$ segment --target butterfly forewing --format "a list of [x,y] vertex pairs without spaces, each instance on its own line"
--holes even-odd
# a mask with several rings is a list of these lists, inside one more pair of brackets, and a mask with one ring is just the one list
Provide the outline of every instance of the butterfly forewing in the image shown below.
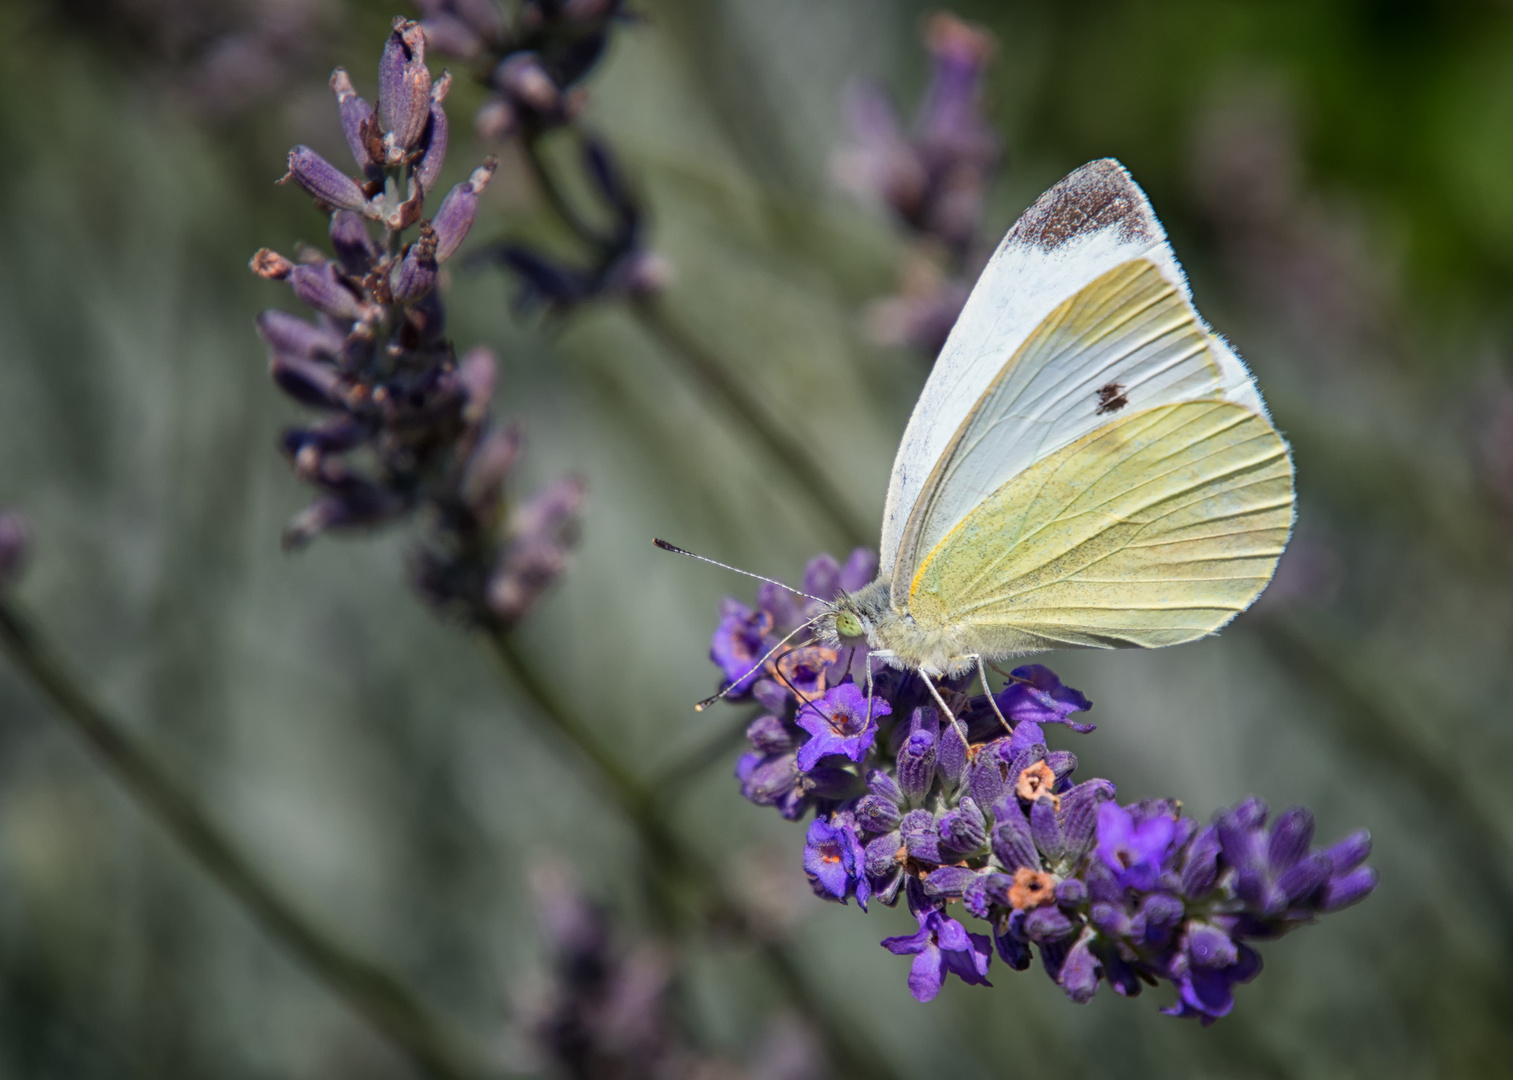
[[895,605],[905,603],[918,563],[946,534],[1007,481],[1032,463],[1115,419],[1120,411],[1222,395],[1222,373],[1208,333],[1175,282],[1147,257],[1115,266],[1065,300],[1048,315],[1008,361],[970,410],[926,481],[902,534],[895,565],[892,590]]

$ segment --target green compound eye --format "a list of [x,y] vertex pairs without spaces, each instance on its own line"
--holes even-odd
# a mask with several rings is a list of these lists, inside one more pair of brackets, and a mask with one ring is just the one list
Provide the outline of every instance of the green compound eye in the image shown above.
[[857,616],[850,612],[842,611],[836,615],[835,627],[838,634],[847,638],[859,638],[865,636],[865,630]]

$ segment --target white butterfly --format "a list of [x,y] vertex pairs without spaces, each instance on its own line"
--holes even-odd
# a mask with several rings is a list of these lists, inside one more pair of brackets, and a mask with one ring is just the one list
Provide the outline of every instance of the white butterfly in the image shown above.
[[956,676],[1006,657],[1064,647],[1160,647],[1211,635],[1254,602],[1271,578],[1295,518],[1291,459],[1244,364],[1194,311],[1184,276],[1145,195],[1119,163],[1109,158],[1082,166],[1045,193],[1012,227],[976,284],[919,398],[894,461],[883,521],[879,576],[869,587],[838,597],[816,621],[819,637],[831,645],[862,645],[889,665],[933,676]]
[[785,640],[809,628],[827,645],[860,648],[887,665],[921,673],[949,717],[931,678],[978,672],[987,688],[986,664],[1013,656],[1066,647],[1157,647],[1191,641],[1215,632],[1252,604],[1270,581],[1294,520],[1293,472],[1288,446],[1274,427],[1246,366],[1194,310],[1184,276],[1146,197],[1118,162],[1104,158],[1077,169],[1039,198],[1012,227],[978,280],[919,398],[895,458],[886,501],[877,580],[853,593],[842,593]]

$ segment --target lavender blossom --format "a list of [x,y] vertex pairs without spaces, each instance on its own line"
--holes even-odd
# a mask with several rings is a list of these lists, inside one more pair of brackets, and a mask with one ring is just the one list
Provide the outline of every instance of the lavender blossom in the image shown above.
[[[519,433],[497,427],[489,415],[497,365],[488,350],[475,350],[460,360],[445,333],[445,311],[437,292],[440,266],[454,255],[472,224],[478,198],[496,170],[492,157],[442,199],[434,218],[424,216],[430,189],[441,170],[446,150],[445,98],[451,77],[433,78],[426,64],[426,39],[418,23],[397,19],[379,60],[377,108],[368,106],[341,69],[331,77],[340,121],[360,175],[352,177],[304,146],[290,151],[287,175],[329,212],[333,260],[309,251],[296,262],[264,248],[251,263],[262,278],[283,281],[320,316],[314,323],[277,310],[263,313],[257,329],[269,347],[271,378],[291,398],[324,414],[319,421],[285,431],[281,442],[295,473],[321,493],[286,529],[285,544],[297,547],[328,530],[383,526],[426,510],[427,526],[411,563],[413,583],[435,606],[478,625],[503,629],[520,619],[564,569],[585,495],[580,480],[561,480],[515,506],[505,492],[519,449]],[[369,222],[383,232],[375,241]]]
[[[804,851],[804,870],[821,899],[892,905],[905,896],[919,930],[882,942],[894,954],[912,956],[909,989],[920,1002],[934,998],[950,972],[969,984],[985,985],[993,951],[1013,970],[1024,970],[1038,954],[1045,972],[1076,1002],[1088,1002],[1105,981],[1125,997],[1164,980],[1174,986],[1177,1001],[1164,1012],[1211,1022],[1232,1010],[1235,989],[1262,969],[1253,943],[1274,938],[1369,896],[1378,878],[1364,865],[1371,843],[1361,831],[1322,851],[1312,849],[1313,818],[1299,807],[1268,821],[1266,804],[1251,798],[1202,827],[1165,798],[1120,805],[1108,779],[1075,782],[1076,756],[1048,745],[1046,730],[1093,731],[1075,718],[1092,704],[1043,665],[1021,665],[995,697],[971,696],[973,677],[942,680],[937,688],[955,716],[944,717],[920,674],[876,667],[836,649],[819,650],[801,638],[764,660],[767,649],[818,611],[818,604],[764,583],[755,608],[727,598],[710,652],[733,695],[752,695],[769,711],[746,731],[752,748],[736,766],[743,796],[797,821],[813,810]],[[805,572],[805,592],[827,599],[865,585],[876,567],[869,553],[858,551],[843,568],[829,555],[815,558]],[[956,901],[990,932],[978,935],[944,913]],[[806,683],[789,660],[806,655]]]

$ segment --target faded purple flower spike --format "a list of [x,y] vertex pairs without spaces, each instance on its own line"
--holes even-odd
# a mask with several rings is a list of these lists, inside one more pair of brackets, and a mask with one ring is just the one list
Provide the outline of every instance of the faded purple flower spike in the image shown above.
[[[445,334],[445,310],[437,291],[440,260],[455,253],[476,212],[476,196],[496,168],[491,158],[427,221],[426,196],[439,177],[447,150],[447,73],[433,82],[425,65],[425,39],[418,23],[397,19],[380,61],[378,109],[368,107],[341,68],[331,76],[342,127],[362,177],[355,180],[304,146],[289,152],[289,176],[331,211],[329,235],[336,259],[302,251],[298,263],[265,248],[252,257],[251,268],[264,279],[284,281],[322,317],[311,323],[277,311],[259,317],[259,331],[269,346],[274,384],[299,403],[331,414],[320,423],[288,429],[280,442],[297,475],[321,493],[286,529],[286,544],[295,547],[330,529],[382,525],[426,509],[423,538],[410,563],[413,584],[434,607],[482,626],[502,629],[522,617],[565,567],[583,500],[581,482],[564,480],[511,508],[505,488],[520,447],[516,431],[495,427],[490,415],[496,369],[490,353],[475,351],[459,360]],[[375,239],[366,218],[376,221],[383,234]]]
[[23,517],[15,512],[2,512],[0,516],[0,588],[4,588],[19,578],[30,551],[30,532]]

